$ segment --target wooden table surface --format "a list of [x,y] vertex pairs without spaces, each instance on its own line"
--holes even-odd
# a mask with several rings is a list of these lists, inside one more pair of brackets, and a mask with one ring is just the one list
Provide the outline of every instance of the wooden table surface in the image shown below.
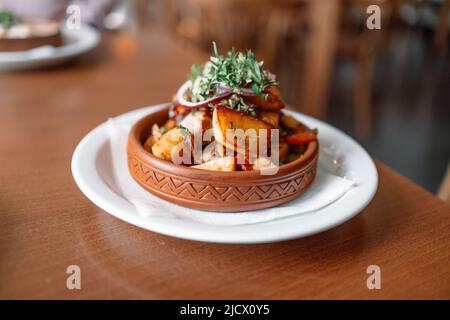
[[[75,146],[86,133],[109,117],[146,105],[167,101],[187,74],[191,63],[203,61],[204,55],[159,33],[150,33],[143,37],[133,38],[122,35],[108,36],[97,50],[68,66],[32,72],[0,74],[0,298],[288,298],[450,298],[450,207],[378,161],[379,188],[374,199],[362,213],[337,228],[306,238],[278,243],[254,245],[228,245],[203,243],[176,239],[143,230],[120,221],[93,205],[79,190],[72,179],[70,161]],[[67,290],[66,285],[66,267],[77,264],[81,269],[81,290]],[[381,269],[381,290],[367,290],[368,265],[378,265]]]

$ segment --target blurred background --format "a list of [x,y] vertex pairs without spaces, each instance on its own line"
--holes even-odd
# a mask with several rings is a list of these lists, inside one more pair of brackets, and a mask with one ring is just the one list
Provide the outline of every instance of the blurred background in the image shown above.
[[[448,53],[450,0],[208,0],[148,0],[112,1],[105,0],[51,1],[0,0],[0,6],[9,7],[24,14],[54,16],[63,15],[68,2],[77,3],[91,13],[83,18],[106,33],[130,35],[132,37],[116,43],[118,52],[125,52],[133,46],[133,36],[145,37],[147,33],[156,33],[205,52],[205,56],[211,52],[211,41],[216,41],[222,53],[233,47],[240,49],[252,49],[270,70],[278,76],[281,91],[292,108],[329,122],[358,140],[371,154],[430,191],[448,200],[450,185],[449,171],[450,147],[450,61]],[[381,11],[381,30],[369,30],[365,25],[370,14],[366,11],[369,5],[378,5]]]

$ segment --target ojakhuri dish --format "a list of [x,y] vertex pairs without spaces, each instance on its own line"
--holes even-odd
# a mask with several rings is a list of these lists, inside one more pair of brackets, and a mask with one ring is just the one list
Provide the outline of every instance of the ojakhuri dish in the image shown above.
[[214,43],[214,55],[203,65],[194,65],[187,81],[182,84],[166,109],[149,115],[136,123],[130,132],[128,146],[128,163],[131,174],[138,183],[153,194],[175,203],[199,209],[215,211],[244,211],[269,207],[286,202],[300,195],[314,180],[317,162],[317,131],[308,127],[283,111],[286,105],[279,90],[275,75],[266,70],[251,51],[243,52],[230,51],[224,56],[219,54]]

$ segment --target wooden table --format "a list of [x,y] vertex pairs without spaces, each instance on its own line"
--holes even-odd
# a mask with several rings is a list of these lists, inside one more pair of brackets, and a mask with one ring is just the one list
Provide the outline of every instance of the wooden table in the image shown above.
[[[372,203],[354,219],[334,229],[306,238],[278,243],[257,245],[220,245],[180,240],[149,232],[127,224],[102,211],[85,198],[74,183],[70,170],[72,152],[79,141],[87,132],[107,118],[141,106],[167,101],[185,77],[191,63],[202,61],[206,56],[158,33],[149,33],[144,37],[108,36],[99,49],[69,66],[46,70],[0,75],[0,298],[288,298],[450,298],[450,208],[431,194],[404,178],[382,163],[377,162],[380,179],[379,189]],[[66,285],[66,267],[77,264],[81,269],[81,290],[67,290]],[[381,269],[382,290],[368,290],[366,286],[368,265],[378,265]]]

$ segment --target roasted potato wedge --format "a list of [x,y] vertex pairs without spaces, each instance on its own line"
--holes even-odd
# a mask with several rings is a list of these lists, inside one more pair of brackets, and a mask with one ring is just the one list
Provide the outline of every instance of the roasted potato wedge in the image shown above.
[[278,167],[277,165],[273,163],[270,159],[261,157],[257,159],[253,165],[253,170],[263,170],[274,169]]
[[280,111],[260,111],[259,114],[259,118],[263,121],[270,124],[275,128],[279,128]]
[[255,104],[259,109],[268,110],[279,110],[285,107],[285,103],[283,100],[281,93],[277,87],[273,86],[268,88],[263,92],[267,94],[267,99],[261,98],[263,97],[257,96],[245,97],[245,102],[249,104]]
[[170,161],[174,161],[173,149],[177,146],[181,145],[183,143],[192,143],[192,138],[188,131],[179,127],[170,130],[161,137],[156,143],[154,143],[151,149],[153,154],[154,155],[162,159]]
[[236,166],[235,162],[234,157],[222,157],[220,158],[215,158],[209,161],[199,165],[195,165],[191,167],[193,168],[215,171],[234,171],[236,170]]
[[[213,141],[203,148],[202,153],[201,163],[207,162],[216,158],[226,157],[226,148],[222,145],[217,142],[218,141]],[[233,155],[230,152],[229,155]]]
[[192,135],[200,135],[203,139],[203,133],[212,127],[212,120],[209,114],[204,111],[196,111],[194,112],[190,112],[180,123],[180,125],[188,129]]
[[157,138],[156,140],[153,135],[150,135],[147,139],[144,144],[144,149],[149,152],[152,152],[152,149],[153,145],[157,142]]
[[250,143],[250,137],[246,135],[245,142],[245,149],[240,150],[233,136],[227,138],[227,130],[233,130],[242,129],[245,133],[249,129],[254,129],[255,137],[256,141],[252,141],[257,147],[259,144],[260,135],[259,129],[267,129],[267,134],[266,139],[270,140],[270,131],[273,127],[269,124],[261,120],[251,116],[225,107],[219,107],[214,110],[213,115],[213,128],[216,141],[230,149],[242,153],[249,149]]
[[171,130],[177,126],[176,121],[173,119],[168,119],[164,125],[160,128],[160,133],[163,134]]

